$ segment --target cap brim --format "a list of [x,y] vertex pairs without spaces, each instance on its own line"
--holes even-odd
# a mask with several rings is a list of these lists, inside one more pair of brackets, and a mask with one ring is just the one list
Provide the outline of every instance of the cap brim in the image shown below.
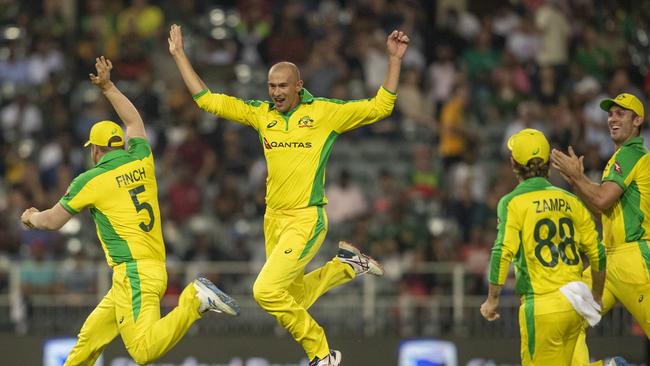
[[89,141],[88,141],[82,146],[87,147],[92,143]]
[[513,147],[513,142],[515,135],[514,135],[510,137],[507,142],[507,146],[510,151],[512,151]]
[[[617,103],[612,99],[606,99],[602,101],[601,100],[600,105],[599,105],[602,110],[608,112],[612,105],[615,105],[621,106]],[[625,108],[626,107],[620,106],[623,108]]]

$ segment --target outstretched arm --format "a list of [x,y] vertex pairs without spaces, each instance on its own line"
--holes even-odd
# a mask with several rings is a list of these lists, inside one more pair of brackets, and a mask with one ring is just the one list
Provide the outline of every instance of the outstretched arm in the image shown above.
[[41,212],[37,208],[32,207],[24,211],[24,212],[21,216],[22,223],[29,228],[43,230],[58,230],[68,222],[73,216],[67,211],[64,208],[60,203],[58,203],[49,209]]
[[169,45],[169,50],[175,61],[177,66],[188,89],[193,96],[203,91],[208,89],[206,85],[195,71],[186,55],[184,51],[181,27],[173,23],[170,30],[170,34],[168,39]]
[[408,47],[409,41],[409,37],[404,32],[395,30],[388,36],[387,41],[388,67],[384,82],[383,87],[392,93],[396,93],[398,85],[400,73],[402,59]]
[[572,147],[569,147],[568,155],[554,148],[551,153],[551,158],[552,166],[560,171],[562,175],[572,186],[578,195],[585,203],[590,210],[595,214],[599,214],[612,207],[621,196],[624,191],[616,183],[607,181],[600,184],[592,182],[584,173],[583,158],[576,155]]
[[110,72],[112,68],[112,62],[102,56],[96,59],[96,66],[97,75],[91,73],[89,76],[92,83],[98,87],[109,101],[117,113],[120,118],[126,126],[126,132],[129,138],[138,137],[146,138],[146,134],[143,121],[135,106],[131,102],[113,83],[110,78]]

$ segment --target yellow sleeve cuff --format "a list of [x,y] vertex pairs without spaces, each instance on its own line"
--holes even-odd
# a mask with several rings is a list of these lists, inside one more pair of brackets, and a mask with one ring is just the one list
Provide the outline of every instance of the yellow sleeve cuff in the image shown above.
[[389,90],[382,85],[380,89],[393,96],[396,97],[397,93]]

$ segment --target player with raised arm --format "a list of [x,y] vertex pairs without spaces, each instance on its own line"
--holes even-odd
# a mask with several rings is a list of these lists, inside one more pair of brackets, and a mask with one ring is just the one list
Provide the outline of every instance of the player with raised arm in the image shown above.
[[[498,205],[498,234],[492,249],[489,276],[489,295],[479,310],[486,320],[493,321],[499,318],[498,307],[501,289],[506,279],[510,263],[514,261],[517,293],[522,297],[519,313],[522,365],[545,365],[570,366],[576,342],[586,319],[592,326],[600,320],[599,310],[605,278],[605,251],[598,238],[594,223],[588,210],[577,197],[550,184],[547,179],[549,171],[549,144],[542,132],[532,129],[526,129],[510,137],[507,147],[512,151],[511,164],[520,183],[514,190],[502,198]],[[583,266],[580,253],[585,253],[591,265],[593,284],[591,292],[582,281]]]
[[323,329],[306,311],[321,295],[363,273],[382,275],[383,271],[376,262],[348,243],[340,242],[337,257],[305,276],[305,267],[313,258],[323,242],[327,231],[327,219],[324,208],[327,202],[324,192],[325,168],[335,140],[344,132],[382,120],[391,114],[394,106],[402,59],[409,43],[408,35],[394,30],[387,38],[388,67],[383,85],[373,98],[355,101],[346,101],[314,97],[304,88],[298,68],[290,62],[280,62],[271,67],[268,74],[268,94],[271,102],[253,100],[245,101],[224,94],[212,93],[194,70],[183,49],[183,40],[180,27],[172,24],[169,39],[169,49],[191,94],[199,107],[217,116],[249,126],[258,132],[268,167],[264,228],[266,261],[253,286],[253,295],[258,304],[281,324],[304,349],[312,366],[340,365],[341,353],[330,348]]
[[[644,122],[644,107],[640,100],[632,94],[622,93],[615,98],[602,100],[599,107],[608,113],[608,124],[611,137],[617,148],[604,169],[600,183],[593,182],[584,174],[583,157],[578,157],[570,146],[567,155],[558,150],[552,150],[552,165],[560,171],[576,192],[593,212],[601,217],[604,242],[608,258],[607,278],[603,299],[603,314],[607,313],[619,300],[633,316],[644,330],[646,337],[650,338],[650,251],[648,244],[650,238],[650,157],[640,133]],[[576,350],[576,364],[583,364],[589,361],[588,351],[583,334]],[[626,363],[621,358],[613,358],[608,365],[622,365]],[[600,360],[594,365],[603,365]]]
[[27,227],[45,230],[57,230],[83,209],[88,208],[96,225],[97,233],[109,265],[113,272],[111,288],[87,319],[80,330],[77,341],[64,365],[93,365],[103,350],[116,336],[120,335],[129,353],[138,364],[146,364],[156,360],[172,348],[184,335],[192,324],[208,310],[238,316],[239,305],[205,278],[199,277],[187,286],[180,295],[178,306],[164,317],[160,318],[160,302],[167,287],[167,274],[152,150],[147,140],[143,121],[133,105],[110,80],[111,62],[102,56],[96,59],[96,75],[90,73],[90,79],[109,101],[126,126],[129,146],[126,150],[122,127],[111,121],[101,121],[93,125],[88,142],[84,146],[89,147],[95,166],[74,179],[65,195],[52,208],[42,211],[32,207],[22,213],[21,220]]

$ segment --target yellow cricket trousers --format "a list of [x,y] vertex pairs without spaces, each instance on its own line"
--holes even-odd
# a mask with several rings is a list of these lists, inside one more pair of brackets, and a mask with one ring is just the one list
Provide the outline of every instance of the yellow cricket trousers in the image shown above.
[[574,309],[562,293],[558,290],[551,293],[539,296],[523,296],[519,312],[519,317],[521,340],[521,352],[522,366],[572,366],[571,362],[578,337],[585,321]]
[[323,242],[327,231],[327,218],[322,205],[303,209],[285,210],[275,210],[267,208],[264,219],[264,226],[266,261],[253,286],[253,295],[260,307],[277,319],[278,323],[284,327],[303,348],[310,360],[317,356],[323,359],[329,352],[329,346],[323,329],[306,311],[319,297],[331,289],[352,280],[356,274],[351,267],[335,258],[319,268],[305,275],[305,267],[315,255]]
[[65,366],[82,365],[92,366],[107,345],[119,334],[132,358],[139,364],[146,364],[155,360],[162,356],[182,338],[194,321],[201,317],[199,311],[200,301],[196,296],[196,290],[191,283],[181,293],[178,306],[163,318],[160,317],[160,302],[167,287],[167,278],[165,263],[152,260],[142,260],[118,264],[113,268],[112,287],[86,320],[79,333],[78,340],[65,362]]
[[[604,315],[619,301],[632,315],[643,329],[648,339],[650,339],[650,279],[649,275],[650,267],[650,253],[646,241],[638,241],[619,246],[614,250],[607,250],[606,282],[602,300],[603,305],[601,313]],[[574,355],[574,365],[589,365],[589,353],[586,343],[585,331],[583,330],[578,341]],[[583,274],[583,280],[591,287],[591,269],[587,268]],[[602,362],[597,362],[590,365],[602,365]]]

